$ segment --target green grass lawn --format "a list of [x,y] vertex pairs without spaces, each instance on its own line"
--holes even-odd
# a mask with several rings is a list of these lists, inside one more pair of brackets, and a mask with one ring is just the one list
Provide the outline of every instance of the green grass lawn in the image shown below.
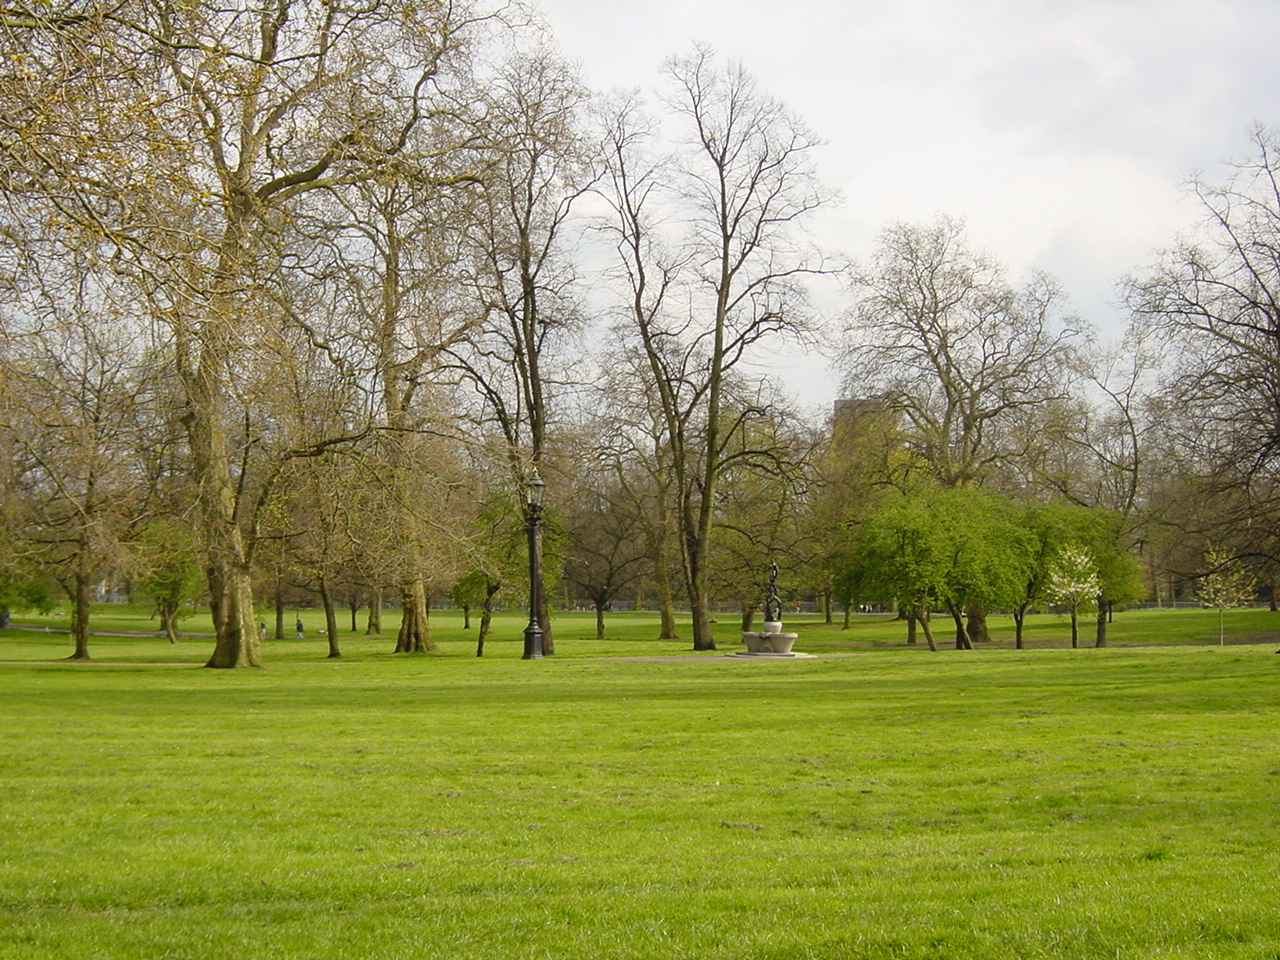
[[[268,641],[265,671],[204,671],[210,641],[95,636],[95,664],[65,664],[66,636],[27,629],[0,633],[0,958],[380,958],[1136,958],[1280,958],[1280,660],[1272,643],[1217,645],[1216,614],[1155,612],[1117,615],[1111,650],[1061,649],[1065,626],[1046,617],[1037,650],[930,651],[904,647],[900,627],[868,617],[849,633],[795,620],[812,650],[850,655],[757,662],[706,654],[657,659],[618,659],[687,651],[687,643],[656,643],[652,617],[617,614],[609,641],[595,642],[589,615],[558,620],[560,654],[539,663],[520,661],[519,616],[505,619],[481,661],[448,613],[435,618],[443,656],[392,657],[389,639],[344,638],[344,659],[326,662],[316,616],[305,640]],[[1232,640],[1266,632],[1274,614],[1240,610]],[[1175,645],[1153,645],[1153,624]],[[1120,635],[1144,617],[1149,630]]]
[[[145,606],[99,604],[93,608],[90,654],[97,661],[203,663],[212,652],[212,628],[207,612],[182,620],[179,644],[171,645],[157,633],[158,623]],[[557,656],[693,655],[686,617],[681,641],[659,641],[656,614],[621,610],[607,615],[605,640],[595,640],[595,613],[577,611],[554,614]],[[814,653],[854,652],[876,649],[928,652],[922,635],[916,648],[907,647],[904,623],[882,614],[855,616],[848,630],[839,623],[825,624],[820,616],[790,614],[785,617],[785,629],[800,633],[795,650]],[[1108,628],[1110,646],[1218,644],[1219,623],[1217,610],[1165,609],[1119,611]],[[0,631],[0,660],[63,659],[72,652],[65,611],[55,611],[48,615],[18,614],[14,626]],[[321,610],[288,611],[285,639],[264,642],[265,662],[325,659],[328,650]],[[1280,614],[1261,608],[1225,610],[1226,643],[1280,643]],[[390,657],[400,614],[390,609],[383,614],[383,636],[371,638],[363,635],[363,614],[355,631],[350,630],[349,613],[339,618],[343,656],[362,659]],[[464,629],[461,611],[444,609],[432,616],[432,634],[444,657],[474,657],[478,616],[473,616],[471,629]],[[498,613],[484,653],[489,658],[520,658],[527,613]],[[1055,614],[1030,614],[1024,640],[1029,649],[1068,648],[1071,628],[1067,616]],[[715,628],[719,652],[739,651],[737,616],[722,613]],[[1013,618],[994,614],[989,620],[993,639],[984,649],[1013,649]],[[934,618],[936,641],[943,647],[953,645],[954,633],[948,616]],[[1081,622],[1081,645],[1093,646],[1093,621],[1085,616]],[[303,619],[306,637],[296,640],[293,628],[295,616]],[[274,632],[274,614],[264,610],[262,618]]]

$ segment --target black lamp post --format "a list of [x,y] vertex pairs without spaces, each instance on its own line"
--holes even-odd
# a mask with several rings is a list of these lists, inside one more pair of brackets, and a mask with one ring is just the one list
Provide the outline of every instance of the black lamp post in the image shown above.
[[535,470],[526,481],[527,507],[526,519],[528,538],[530,581],[530,621],[524,632],[524,646],[523,659],[543,659],[543,635],[538,619],[539,604],[542,581],[540,540],[541,536],[542,503],[545,484]]

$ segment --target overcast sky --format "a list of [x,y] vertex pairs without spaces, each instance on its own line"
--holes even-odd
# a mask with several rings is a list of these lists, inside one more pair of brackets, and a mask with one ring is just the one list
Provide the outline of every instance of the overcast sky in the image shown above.
[[[819,227],[821,241],[857,258],[866,256],[882,226],[893,220],[926,221],[940,212],[967,220],[970,242],[1007,264],[1015,278],[1033,267],[1050,271],[1065,285],[1072,308],[1108,334],[1119,333],[1124,321],[1114,302],[1114,283],[1195,222],[1199,211],[1184,189],[1192,173],[1221,180],[1223,161],[1246,153],[1253,124],[1280,124],[1280,2],[1271,0],[777,0],[537,0],[565,55],[581,64],[586,82],[597,88],[655,86],[663,59],[700,41],[745,64],[765,89],[790,105],[826,143],[818,160],[824,180],[843,194],[842,208],[828,213]],[[815,362],[794,364],[788,385],[805,401],[826,404],[836,393]]]

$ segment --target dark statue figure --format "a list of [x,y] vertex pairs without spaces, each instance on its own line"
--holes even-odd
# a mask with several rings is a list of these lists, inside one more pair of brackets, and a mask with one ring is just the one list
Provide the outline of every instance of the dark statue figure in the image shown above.
[[771,560],[768,586],[764,608],[764,618],[766,622],[781,622],[781,603],[777,588],[778,567],[775,561]]

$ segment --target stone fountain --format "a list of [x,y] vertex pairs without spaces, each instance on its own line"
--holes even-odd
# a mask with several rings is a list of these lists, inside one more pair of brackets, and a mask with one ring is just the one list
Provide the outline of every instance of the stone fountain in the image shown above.
[[771,561],[768,589],[764,606],[764,620],[761,631],[742,631],[742,641],[747,647],[746,651],[738,651],[732,656],[769,657],[796,657],[805,655],[792,652],[792,647],[799,634],[784,632],[781,620],[781,603],[777,590],[777,580],[778,568],[776,562]]

